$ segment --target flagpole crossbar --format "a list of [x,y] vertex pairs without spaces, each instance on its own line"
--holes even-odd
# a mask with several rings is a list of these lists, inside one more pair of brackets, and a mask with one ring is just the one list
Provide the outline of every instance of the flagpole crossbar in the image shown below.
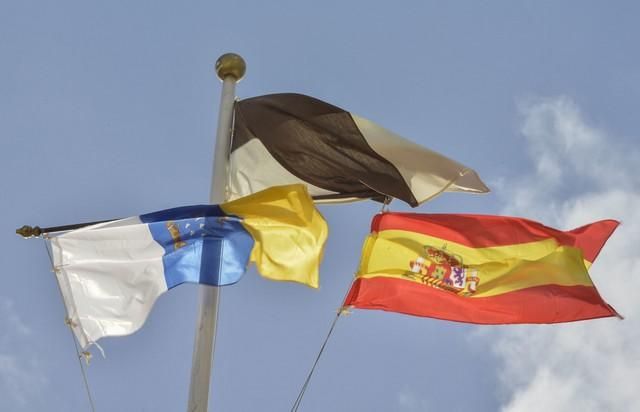
[[38,226],[23,225],[23,226],[15,230],[16,234],[21,236],[25,238],[36,238],[48,233],[62,232],[69,231],[82,228],[88,226],[102,223],[106,223],[114,221],[119,219],[110,219],[106,220],[96,221],[91,222],[79,223],[59,226],[55,226],[42,228]]

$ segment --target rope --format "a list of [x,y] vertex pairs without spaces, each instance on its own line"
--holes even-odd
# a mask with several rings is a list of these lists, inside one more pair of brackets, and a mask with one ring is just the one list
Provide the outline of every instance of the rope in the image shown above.
[[309,372],[297,398],[292,407],[291,412],[296,412],[298,409],[305,393],[311,378],[320,359],[323,353],[327,343],[342,312],[342,309],[338,311],[338,312],[332,323],[328,333],[319,351],[311,369]]
[[[292,407],[291,412],[296,412],[298,409],[301,403],[315,369],[323,353],[329,339],[332,334],[336,324],[341,315],[349,313],[346,307],[342,306],[338,310],[336,316],[333,321],[322,345],[318,353],[311,369],[308,374],[302,387]],[[343,297],[341,302],[344,303],[353,285],[354,280],[350,285]]]
[[389,212],[390,208],[390,206],[389,206],[393,199],[393,197],[387,196],[385,196],[381,209],[379,213],[385,213]]
[[[84,357],[88,363],[90,356],[90,352],[81,352],[73,332],[72,327],[73,327],[66,305],[62,305],[65,307],[66,320],[65,322],[69,327],[69,331],[74,344],[76,354],[84,384],[84,386],[92,412],[96,411],[87,376],[84,366],[81,359]],[[55,273],[55,267],[52,256],[52,253],[49,246],[48,235],[43,234],[45,249],[49,258],[52,269]],[[61,297],[64,303],[64,298],[57,279],[56,282]]]

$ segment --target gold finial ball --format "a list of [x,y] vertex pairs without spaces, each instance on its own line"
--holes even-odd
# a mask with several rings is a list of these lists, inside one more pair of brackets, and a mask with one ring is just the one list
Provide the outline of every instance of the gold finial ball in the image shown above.
[[222,81],[229,76],[233,77],[237,81],[242,79],[246,71],[246,64],[244,60],[240,55],[233,53],[228,53],[219,57],[216,63],[215,69],[218,76]]
[[35,226],[33,227],[26,225],[25,225],[20,228],[16,230],[16,234],[17,234],[25,238],[34,237],[38,237],[42,234],[42,230],[39,226]]

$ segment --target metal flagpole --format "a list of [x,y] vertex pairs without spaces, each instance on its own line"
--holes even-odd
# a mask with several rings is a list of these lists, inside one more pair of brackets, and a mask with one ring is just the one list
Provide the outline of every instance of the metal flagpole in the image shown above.
[[[208,402],[213,353],[214,348],[220,291],[219,287],[205,286],[200,285],[199,312],[193,354],[188,406],[187,412],[206,412],[208,408]],[[210,203],[215,204],[223,203],[226,199],[227,169],[230,146],[236,83],[245,75],[246,65],[241,56],[231,53],[220,56],[216,63],[216,73],[223,83],[221,96],[214,155],[213,173],[210,192]]]

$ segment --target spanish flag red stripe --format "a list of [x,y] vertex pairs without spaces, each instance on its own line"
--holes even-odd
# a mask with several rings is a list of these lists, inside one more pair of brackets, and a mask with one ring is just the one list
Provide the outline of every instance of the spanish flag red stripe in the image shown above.
[[363,309],[375,309],[412,315],[475,324],[515,324],[522,323],[541,324],[567,322],[615,316],[619,316],[613,308],[604,302],[594,287],[580,286],[566,286],[548,285],[529,288],[491,297],[469,299],[417,283],[389,278],[378,277],[356,279],[345,301],[345,305]]
[[533,242],[550,238],[555,238],[560,245],[576,247],[582,250],[585,260],[593,262],[604,244],[619,224],[616,220],[603,220],[569,231],[561,231],[527,219],[512,217],[484,215],[460,214],[425,214],[403,213],[387,213],[374,216],[372,223],[372,232],[379,232],[385,230],[404,230],[424,234],[476,248],[484,247],[501,246]]
[[364,245],[360,266],[353,285],[345,300],[345,305],[365,309],[375,309],[455,321],[482,324],[539,323],[553,323],[619,316],[600,296],[589,275],[587,270],[619,223],[613,220],[604,220],[569,231],[560,231],[527,219],[497,216],[394,213],[376,215],[372,223],[372,231]]

